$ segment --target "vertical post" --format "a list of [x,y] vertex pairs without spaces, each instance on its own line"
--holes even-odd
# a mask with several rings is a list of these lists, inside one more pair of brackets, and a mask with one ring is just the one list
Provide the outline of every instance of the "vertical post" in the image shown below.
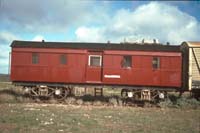
[[9,52],[9,57],[8,70],[8,75],[10,75],[11,65],[11,52]]
[[87,93],[87,87],[84,87],[84,95],[88,94]]
[[96,98],[96,88],[94,88],[94,94]]
[[192,53],[192,49],[190,47],[189,49],[189,82],[188,80],[189,87],[189,91],[191,91],[192,87],[192,55],[193,57]]

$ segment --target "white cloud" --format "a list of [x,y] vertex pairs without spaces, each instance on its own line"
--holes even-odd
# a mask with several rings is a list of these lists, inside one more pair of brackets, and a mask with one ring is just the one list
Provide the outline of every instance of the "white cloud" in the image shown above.
[[[51,1],[47,0],[5,0],[1,2],[0,15],[1,20],[0,24],[2,23],[8,25],[9,27],[13,26],[13,29],[32,32],[65,32],[72,26],[76,26],[80,24],[87,24],[91,22],[95,22],[97,20],[92,18],[96,17],[99,16],[99,17],[103,17],[99,11],[99,8],[104,8],[97,4],[96,5],[94,1],[82,1],[72,0],[74,1],[66,0],[60,0],[56,1],[52,0]],[[100,9],[102,13],[105,9]]]
[[103,31],[101,28],[89,27],[91,28],[84,27],[80,27],[76,30],[75,34],[76,34],[78,40],[81,41],[85,41],[85,42],[89,41],[94,42],[98,42],[104,40],[103,35],[102,37]]
[[10,50],[9,46],[0,45],[1,52],[0,53],[0,73],[8,73],[9,59],[9,54]]
[[12,41],[12,40],[16,40],[18,38],[16,36],[8,32],[4,31],[2,32],[0,32],[0,40],[1,44],[5,44]]
[[31,40],[34,41],[40,41],[45,40],[43,36],[41,35],[37,35]]
[[0,51],[1,49],[0,54],[0,73],[8,73],[9,59],[10,45],[13,40],[15,40],[19,39],[18,37],[11,33],[10,32],[2,31],[0,34]]
[[[87,27],[83,26],[78,28],[76,32],[77,40],[94,41],[99,41],[100,38],[103,41],[110,40],[116,42],[123,41],[125,37],[127,40],[133,40],[135,41],[139,39],[145,38],[152,39],[156,38],[160,40],[160,42],[164,43],[169,41],[173,44],[179,44],[183,41],[194,40],[199,40],[200,28],[200,23],[193,17],[181,11],[177,7],[164,3],[152,2],[145,5],[139,6],[136,10],[132,11],[127,9],[122,9],[118,10],[114,16],[109,18],[109,21],[100,27]],[[78,34],[81,30],[83,35]]]

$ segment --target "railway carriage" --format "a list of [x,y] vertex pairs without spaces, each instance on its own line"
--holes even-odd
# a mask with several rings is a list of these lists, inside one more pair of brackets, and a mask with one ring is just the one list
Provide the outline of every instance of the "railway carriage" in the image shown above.
[[[192,90],[192,84],[196,83],[195,90],[199,90],[199,65],[191,67],[191,60],[197,61],[197,65],[199,62],[199,54],[192,58],[190,48],[193,47],[194,54],[199,52],[199,44],[194,47],[185,42],[181,45],[173,46],[175,45],[165,45],[154,43],[150,44],[126,43],[103,43],[59,42],[49,42],[17,41],[13,41],[11,45],[12,49],[11,60],[11,79],[13,84],[22,86],[28,90],[32,96],[45,96],[47,97],[54,96],[62,99],[72,92],[73,88],[77,86],[82,87],[104,88],[105,87],[120,88],[122,96],[134,97],[143,100],[151,100],[155,98],[164,98],[167,91],[178,91],[183,92],[188,90]],[[195,81],[192,81],[191,74],[195,75]],[[197,74],[191,73],[194,69],[198,72]]]

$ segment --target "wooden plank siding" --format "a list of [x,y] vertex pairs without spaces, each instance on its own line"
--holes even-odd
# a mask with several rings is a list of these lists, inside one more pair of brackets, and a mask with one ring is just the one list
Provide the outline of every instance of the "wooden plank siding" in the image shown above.
[[200,62],[200,48],[193,48],[192,61],[192,80],[200,80],[200,72],[198,66],[199,68]]

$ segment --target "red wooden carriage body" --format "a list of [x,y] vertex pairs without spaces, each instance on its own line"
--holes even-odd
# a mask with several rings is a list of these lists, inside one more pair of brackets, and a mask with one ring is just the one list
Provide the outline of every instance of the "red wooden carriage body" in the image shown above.
[[171,46],[156,44],[125,44],[103,43],[73,43],[43,42],[17,41],[13,41],[12,45],[11,68],[11,80],[14,82],[35,83],[62,84],[105,85],[141,86],[177,88],[182,88],[182,54],[180,50],[180,46]]

